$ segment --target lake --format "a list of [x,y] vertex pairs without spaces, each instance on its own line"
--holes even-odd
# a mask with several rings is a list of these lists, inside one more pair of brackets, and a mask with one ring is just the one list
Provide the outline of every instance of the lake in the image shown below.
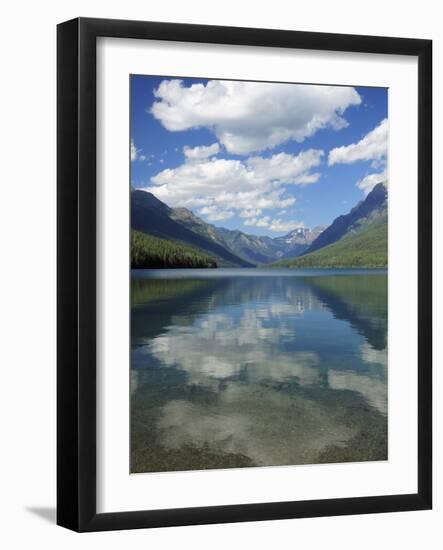
[[238,269],[133,270],[131,276],[131,473],[387,460],[387,275],[385,270],[340,270]]

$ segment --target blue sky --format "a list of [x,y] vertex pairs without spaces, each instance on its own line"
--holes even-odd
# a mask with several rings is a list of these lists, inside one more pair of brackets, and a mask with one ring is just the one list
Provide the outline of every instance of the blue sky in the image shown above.
[[258,235],[279,236],[296,227],[329,224],[339,215],[348,212],[377,183],[386,179],[387,147],[387,88],[314,86],[310,85],[255,83],[132,75],[131,80],[131,186],[151,191],[161,200],[172,206],[185,206],[209,223]]

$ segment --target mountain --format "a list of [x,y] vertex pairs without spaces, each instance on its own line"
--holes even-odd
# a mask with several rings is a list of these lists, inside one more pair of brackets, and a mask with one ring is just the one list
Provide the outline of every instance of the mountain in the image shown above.
[[283,260],[272,265],[278,267],[312,268],[327,268],[354,267],[379,268],[387,266],[387,216],[386,212],[376,218],[361,225],[356,229],[350,231],[337,241],[313,252],[288,260]]
[[312,229],[306,228],[297,228],[284,236],[275,238],[247,234],[238,230],[231,230],[206,223],[186,208],[172,208],[172,217],[193,231],[229,249],[236,255],[245,260],[254,264],[266,264],[276,260],[300,255],[327,226],[318,226]]
[[190,210],[183,207],[179,207],[177,208],[170,208],[170,215],[172,219],[183,225],[195,233],[213,242],[215,242],[221,246],[226,247],[226,243],[220,237],[218,233],[218,228],[205,222]]
[[253,264],[265,264],[276,260],[283,257],[290,247],[284,243],[280,244],[270,237],[263,236],[249,235],[237,230],[231,230],[206,223],[186,208],[172,208],[172,218],[181,223],[193,231],[217,243],[233,252],[237,256]]
[[359,202],[348,214],[337,217],[330,226],[325,229],[312,243],[303,253],[303,255],[313,252],[338,241],[347,234],[357,230],[367,224],[386,214],[387,208],[387,190],[384,183],[378,183],[372,190],[365,199]]
[[208,254],[218,266],[237,267],[251,267],[258,264],[297,267],[382,267],[387,265],[387,190],[384,184],[380,183],[346,215],[339,216],[329,227],[319,226],[312,228],[298,228],[281,237],[258,236],[215,226],[207,223],[186,208],[171,208],[148,192],[137,190],[131,191],[131,223],[132,229],[157,238],[173,241],[175,248],[160,242],[154,243],[156,251],[162,250],[164,261],[168,264],[179,258],[189,265],[194,261],[212,265],[208,258]]
[[384,183],[380,183],[346,215],[340,216],[313,241],[311,245],[303,254],[296,258],[277,262],[274,266],[302,267],[387,267],[387,234],[388,230],[387,209],[387,190]]
[[287,258],[292,258],[300,255],[308,249],[313,242],[327,227],[326,225],[322,225],[311,228],[297,228],[284,236],[273,239],[274,242],[286,248],[286,250],[282,256],[282,259]]
[[177,220],[175,211],[148,192],[133,189],[131,193],[131,229],[160,238],[172,240],[185,245],[189,245],[213,257],[219,266],[253,267],[253,264],[237,256],[217,241],[203,234],[196,232]]
[[295,257],[302,253],[327,226],[319,226],[312,229],[306,228],[298,228],[284,236],[275,238],[247,234],[237,230],[231,230],[206,223],[187,208],[171,208],[148,192],[137,190],[132,190],[131,194],[132,228],[141,232],[161,238],[172,239],[192,246],[212,255],[220,266],[233,266],[248,267],[259,264],[268,264],[280,259]]
[[238,230],[231,230],[223,228],[216,228],[219,236],[221,237],[228,247],[241,257],[256,264],[266,264],[274,261],[283,256],[282,247],[277,243],[271,237],[246,234]]

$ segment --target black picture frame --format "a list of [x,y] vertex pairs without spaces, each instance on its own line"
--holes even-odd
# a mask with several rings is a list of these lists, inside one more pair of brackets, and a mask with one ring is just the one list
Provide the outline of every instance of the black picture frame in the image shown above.
[[[432,207],[432,42],[428,40],[228,27],[100,19],[78,18],[58,25],[57,162],[58,199],[57,292],[57,424],[57,524],[79,532],[296,518],[431,509],[432,503]],[[418,60],[418,406],[418,490],[416,494],[252,504],[110,513],[96,513],[96,232],[96,41],[98,37],[126,38],[335,51],[415,56]]]

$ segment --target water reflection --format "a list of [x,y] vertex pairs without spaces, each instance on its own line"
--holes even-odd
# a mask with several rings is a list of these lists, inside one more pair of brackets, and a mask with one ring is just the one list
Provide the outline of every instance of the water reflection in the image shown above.
[[302,276],[246,270],[216,274],[203,270],[196,272],[145,272],[142,279],[139,272],[132,282],[131,470],[137,472],[315,463],[343,461],[382,460],[387,458],[387,421],[386,344],[387,320],[386,275],[367,273],[345,275],[332,272]]

